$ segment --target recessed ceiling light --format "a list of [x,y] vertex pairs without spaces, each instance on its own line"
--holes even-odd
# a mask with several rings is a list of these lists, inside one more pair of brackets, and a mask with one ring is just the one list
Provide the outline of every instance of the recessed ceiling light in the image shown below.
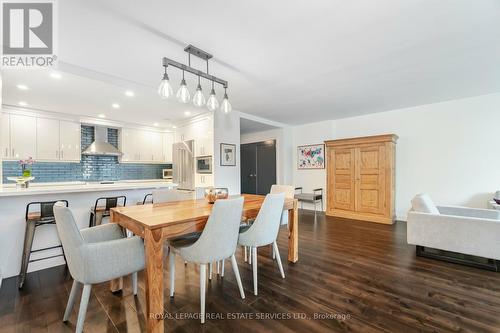
[[191,115],[191,112],[190,111],[186,111],[185,110],[184,115],[187,116]]
[[177,126],[173,125],[172,124],[172,128],[175,129],[177,128]]
[[129,97],[134,97],[135,95],[136,94],[132,91],[130,90],[126,90],[128,91],[125,91],[125,95]]
[[51,74],[50,72],[50,76],[55,79],[61,79],[62,77],[60,73],[56,72],[52,72]]
[[98,117],[101,118],[106,118],[106,115],[104,114],[99,114]]
[[27,85],[21,84],[16,85],[17,88],[21,90],[27,90],[29,89]]
[[158,121],[157,123],[156,121],[153,125],[156,127],[160,126],[159,125]]
[[116,103],[114,103],[110,106],[112,106],[112,108],[116,109],[120,108],[120,105]]
[[19,103],[18,101],[18,105],[23,106],[27,106],[28,104],[28,103],[24,101],[20,101]]

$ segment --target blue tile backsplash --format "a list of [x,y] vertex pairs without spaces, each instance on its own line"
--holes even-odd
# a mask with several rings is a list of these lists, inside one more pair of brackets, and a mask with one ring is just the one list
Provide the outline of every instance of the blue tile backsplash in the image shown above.
[[[145,179],[158,179],[162,178],[162,169],[172,166],[169,164],[152,164],[130,163],[123,164],[118,162],[118,158],[113,156],[92,156],[82,155],[80,163],[44,162],[36,162],[32,167],[32,173],[35,178],[34,182],[50,182],[83,181],[122,180]],[[6,177],[17,176],[21,175],[21,168],[16,161],[3,161],[3,179],[4,183],[8,183]],[[81,143],[82,151],[86,149],[94,140],[94,130],[93,126],[82,125],[81,136]],[[108,129],[108,142],[118,147],[118,129]]]

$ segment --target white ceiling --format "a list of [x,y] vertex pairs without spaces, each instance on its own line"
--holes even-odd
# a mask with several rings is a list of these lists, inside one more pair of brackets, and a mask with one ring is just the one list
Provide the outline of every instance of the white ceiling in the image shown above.
[[[161,56],[167,56],[179,61],[187,61],[182,47],[190,43],[215,55],[211,68],[212,73],[229,81],[229,96],[235,109],[272,120],[292,124],[352,116],[500,91],[500,0],[379,0],[343,1],[339,0],[201,1],[64,0],[59,2],[59,55],[61,70],[117,84],[144,88],[144,99],[137,99],[137,106],[121,109],[120,117],[132,117],[137,121],[180,117],[186,106],[175,103],[165,104],[158,101],[156,88],[161,78]],[[106,108],[116,95],[109,90],[102,90],[104,97],[95,97],[91,87],[87,86],[71,98],[86,115],[95,111],[94,98]],[[170,76],[176,88],[180,79],[179,71],[170,69]],[[9,87],[13,82],[6,75],[4,100],[9,101]],[[195,87],[195,77],[187,76],[192,92]],[[72,87],[58,87],[63,95]],[[203,64],[194,60],[193,65],[204,69]],[[45,103],[58,104],[59,98]],[[204,83],[205,92],[210,88]]]

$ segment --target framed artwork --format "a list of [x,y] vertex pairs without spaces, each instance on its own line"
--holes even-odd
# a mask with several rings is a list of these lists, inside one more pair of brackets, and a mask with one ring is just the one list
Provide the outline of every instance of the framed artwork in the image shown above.
[[297,149],[298,169],[325,169],[325,144],[315,144],[311,145],[298,146]]
[[220,146],[220,165],[223,166],[236,166],[236,146],[235,144],[231,144],[221,143]]

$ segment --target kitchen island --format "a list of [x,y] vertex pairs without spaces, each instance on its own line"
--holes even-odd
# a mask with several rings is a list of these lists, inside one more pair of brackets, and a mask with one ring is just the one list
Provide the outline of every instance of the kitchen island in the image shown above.
[[[125,195],[127,199],[127,205],[133,205],[142,200],[146,194],[157,188],[176,188],[176,184],[158,179],[153,180],[131,180],[107,182],[76,182],[54,183],[32,183],[28,189],[18,189],[12,184],[5,184],[0,187],[0,268],[4,278],[18,275],[20,270],[25,230],[25,212],[27,204],[31,202],[47,201],[68,200],[69,206],[73,212],[77,223],[80,228],[88,227],[90,212],[90,208],[94,205],[97,198],[102,197]],[[34,250],[41,248],[56,246],[59,242],[55,224],[37,227],[32,248]],[[62,256],[33,262],[28,266],[28,272],[34,271],[60,265],[65,263]],[[54,249],[32,253],[31,259],[37,259],[61,254],[61,248]]]

